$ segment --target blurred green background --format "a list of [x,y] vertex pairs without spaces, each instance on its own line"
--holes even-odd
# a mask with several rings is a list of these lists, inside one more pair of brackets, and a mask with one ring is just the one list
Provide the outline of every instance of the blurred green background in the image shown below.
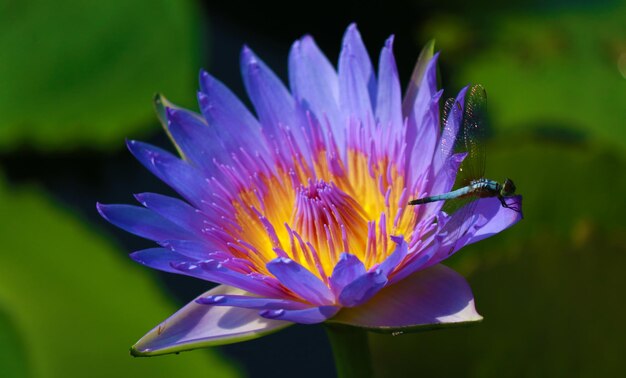
[[124,138],[136,138],[168,146],[151,106],[152,95],[159,91],[175,102],[193,109],[198,68],[206,68],[242,95],[237,61],[241,44],[247,43],[284,79],[290,42],[309,32],[335,62],[344,28],[356,20],[374,60],[387,35],[396,34],[395,50],[401,77],[406,83],[421,46],[433,37],[440,52],[441,83],[450,97],[467,83],[482,83],[488,91],[492,130],[488,145],[488,177],[513,178],[524,197],[524,220],[510,230],[462,251],[448,262],[470,280],[484,322],[474,327],[399,336],[370,335],[377,376],[468,377],[591,377],[624,375],[626,255],[626,1],[542,1],[498,3],[458,1],[319,1],[306,6],[250,1],[59,1],[55,2],[0,0],[0,347],[0,377],[292,377],[333,376],[332,359],[321,326],[293,327],[277,334],[241,344],[150,359],[131,359],[127,348],[154,325],[207,287],[204,283],[154,272],[131,262],[125,255],[150,244],[112,228],[95,214],[95,201],[132,203],[131,193],[147,191],[170,192],[134,162],[124,147]]

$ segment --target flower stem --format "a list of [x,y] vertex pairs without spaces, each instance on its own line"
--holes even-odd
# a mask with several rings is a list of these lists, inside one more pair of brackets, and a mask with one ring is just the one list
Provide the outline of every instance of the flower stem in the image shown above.
[[367,331],[362,328],[338,325],[325,324],[328,337],[332,347],[337,374],[338,378],[352,378],[356,377],[363,378],[369,378],[373,377]]

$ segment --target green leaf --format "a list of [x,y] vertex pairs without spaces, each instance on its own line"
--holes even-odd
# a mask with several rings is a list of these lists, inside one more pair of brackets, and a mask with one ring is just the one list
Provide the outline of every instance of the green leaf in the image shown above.
[[524,220],[509,232],[516,233],[519,227],[523,233],[519,237],[525,238],[548,228],[563,235],[569,232],[581,218],[589,219],[602,227],[611,228],[620,227],[626,208],[626,202],[619,200],[626,192],[626,176],[620,173],[626,171],[626,159],[614,149],[607,149],[598,144],[586,143],[556,143],[550,140],[542,140],[535,135],[528,133],[515,133],[509,137],[496,138],[488,147],[488,177],[502,181],[506,177],[513,179],[517,187],[518,192],[524,196]]
[[470,82],[483,84],[489,94],[489,111],[495,127],[505,129],[528,129],[528,127],[561,128],[566,124],[568,129],[590,134],[594,139],[613,144],[626,152],[626,128],[616,126],[616,121],[626,119],[626,62],[626,25],[624,18],[626,3],[622,1],[593,6],[539,12],[503,11],[494,11],[478,17],[466,25],[468,33],[463,33],[469,41],[465,47],[464,55],[465,63],[455,81],[459,85]]
[[0,130],[0,149],[9,149],[23,143],[42,149],[70,149],[80,145],[88,145],[96,149],[120,145],[120,140],[127,136],[137,136],[142,130],[151,129],[156,121],[150,102],[155,92],[162,92],[183,105],[193,104],[198,66],[198,11],[191,1],[144,0],[136,1],[53,1],[36,0],[27,2],[11,1],[0,4],[0,112],[2,119]]
[[29,371],[28,367],[27,354],[17,329],[16,329],[14,320],[10,315],[6,306],[0,302],[0,365],[2,368],[3,375],[13,378],[25,378],[29,376]]
[[[128,348],[150,329],[176,310],[144,269],[128,259],[123,252],[116,251],[100,232],[93,231],[82,221],[43,196],[40,191],[32,188],[9,189],[0,180],[0,202],[3,206],[0,221],[0,238],[2,245],[0,256],[0,304],[10,312],[13,334],[19,337],[19,343],[13,338],[7,342],[5,336],[0,338],[0,347],[5,355],[20,355],[20,350],[5,350],[21,344],[28,364],[29,377],[173,377],[209,376],[216,377],[236,377],[238,372],[214,351],[198,351],[177,356],[147,359],[137,359],[130,356]],[[5,318],[0,318],[0,328],[8,324]]]

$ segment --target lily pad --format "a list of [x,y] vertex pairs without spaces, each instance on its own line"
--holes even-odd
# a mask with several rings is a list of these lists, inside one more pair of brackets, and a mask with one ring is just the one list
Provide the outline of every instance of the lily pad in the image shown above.
[[[0,180],[0,202],[3,206],[0,221],[0,238],[2,245],[0,256],[0,303],[3,309],[10,309],[10,313],[0,312],[0,329],[11,323],[9,335],[0,337],[0,349],[3,355],[23,355],[28,364],[27,377],[198,377],[198,372],[215,377],[234,377],[239,375],[237,370],[215,351],[200,351],[169,357],[146,359],[137,359],[130,356],[129,347],[154,325],[174,312],[175,308],[165,297],[154,281],[141,266],[134,264],[121,252],[115,250],[102,234],[91,229],[73,214],[55,204],[40,191],[32,188],[9,189]],[[13,364],[17,377],[21,374],[19,364]],[[22,346],[21,352],[15,345]]]
[[612,144],[626,151],[626,128],[617,126],[621,120],[626,119],[626,27],[624,20],[626,3],[621,1],[579,8],[528,12],[503,11],[496,14],[490,13],[483,27],[475,28],[473,45],[467,48],[466,62],[457,77],[456,83],[476,82],[483,83],[489,94],[490,113],[495,127],[520,130],[539,125],[544,129],[564,129],[575,130],[590,135],[593,139]]
[[9,1],[0,5],[0,84],[0,112],[3,121],[0,130],[0,149],[7,150],[23,143],[44,150],[67,150],[83,144],[94,150],[118,145],[123,137],[138,135],[142,130],[153,128],[156,121],[150,101],[155,92],[162,91],[178,103],[189,106],[194,98],[199,54],[197,9],[191,1],[74,1],[64,0],[52,2],[37,0],[25,2]]
[[29,377],[29,372],[27,358],[27,354],[19,334],[16,328],[13,320],[5,306],[0,303],[0,364],[4,375],[13,378],[25,378]]

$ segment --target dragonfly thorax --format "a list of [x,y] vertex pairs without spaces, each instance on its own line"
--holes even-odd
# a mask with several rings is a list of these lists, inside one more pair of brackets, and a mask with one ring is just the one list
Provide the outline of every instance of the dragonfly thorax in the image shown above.
[[498,182],[484,178],[481,178],[476,180],[471,181],[467,195],[467,196],[488,197],[492,197],[500,195],[501,187],[502,187]]

